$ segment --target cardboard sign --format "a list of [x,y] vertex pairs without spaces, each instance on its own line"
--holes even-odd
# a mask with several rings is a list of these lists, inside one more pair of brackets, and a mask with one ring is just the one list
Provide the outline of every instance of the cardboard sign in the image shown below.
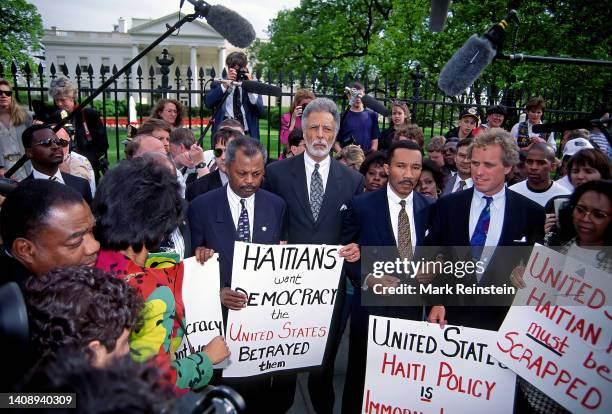
[[228,366],[223,373],[223,377],[240,377],[258,375],[274,371],[321,365],[327,341],[333,309],[337,297],[339,280],[344,259],[338,256],[339,246],[301,245],[276,245],[272,246],[235,242],[232,281],[232,289],[247,295],[247,307],[238,311],[229,310],[226,337],[231,354]]
[[185,310],[185,325],[186,333],[179,349],[174,355],[178,358],[189,356],[190,352],[186,337],[198,353],[215,337],[223,334],[223,326],[219,290],[220,282],[218,254],[214,254],[204,265],[199,264],[194,257],[184,260],[184,277],[182,293]]
[[612,310],[609,297],[612,292],[612,279],[610,274],[596,269],[573,258],[558,253],[542,246],[535,245],[523,276],[527,287],[519,291],[498,333],[496,343],[492,350],[493,355],[548,396],[573,413],[612,413],[612,388],[611,359],[612,345],[611,328]]
[[495,332],[491,331],[447,325],[443,330],[436,324],[374,316],[370,316],[369,323],[367,363],[362,412],[367,414],[390,413],[513,413],[516,375],[488,354],[495,339]]

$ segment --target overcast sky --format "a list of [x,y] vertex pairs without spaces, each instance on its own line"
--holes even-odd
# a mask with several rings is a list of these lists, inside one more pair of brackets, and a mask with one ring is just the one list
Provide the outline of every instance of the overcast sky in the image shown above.
[[[101,31],[112,31],[114,25],[121,16],[130,23],[132,17],[143,18],[157,18],[178,11],[180,0],[27,0],[36,6],[43,19],[44,28],[49,28],[53,26],[66,30]],[[277,12],[283,8],[290,9],[299,5],[299,0],[244,0],[220,1],[210,0],[209,4],[220,4],[237,12],[248,20],[254,27],[258,37],[267,37],[264,32],[268,25],[270,19],[276,16]],[[194,9],[186,0],[182,11],[190,12]]]

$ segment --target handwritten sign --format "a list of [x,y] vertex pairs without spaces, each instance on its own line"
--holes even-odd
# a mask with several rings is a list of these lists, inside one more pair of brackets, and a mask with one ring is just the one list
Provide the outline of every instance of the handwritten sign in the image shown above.
[[303,245],[282,245],[270,246],[236,242],[234,252],[232,289],[247,295],[247,307],[238,311],[229,311],[227,324],[226,341],[231,352],[230,361],[223,373],[223,377],[240,377],[257,375],[274,371],[320,365],[325,351],[334,304],[337,298],[338,286],[343,260],[338,254],[339,246]]
[[523,276],[527,286],[519,291],[498,333],[496,344],[492,350],[493,355],[548,396],[574,413],[611,413],[612,408],[610,355],[612,351],[611,325],[612,313],[609,296],[612,292],[612,282],[611,275],[540,245],[535,245]]
[[182,292],[183,300],[185,307],[185,325],[186,333],[178,350],[175,355],[178,359],[190,355],[189,346],[187,342],[187,338],[198,353],[215,337],[223,334],[223,328],[219,289],[220,283],[218,254],[214,254],[203,266],[192,257],[184,261],[184,278]]
[[496,332],[447,325],[443,330],[436,324],[374,316],[370,316],[369,325],[366,375],[362,412],[367,414],[388,413],[474,413],[479,412],[512,413],[513,409],[516,376],[489,354],[490,347],[494,342]]

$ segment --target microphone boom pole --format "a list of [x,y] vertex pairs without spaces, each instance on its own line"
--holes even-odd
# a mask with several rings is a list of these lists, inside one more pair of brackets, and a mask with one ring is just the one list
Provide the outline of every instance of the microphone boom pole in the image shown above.
[[[127,71],[131,66],[137,62],[144,56],[187,22],[191,22],[200,17],[204,17],[204,10],[196,8],[196,12],[191,14],[186,15],[172,26],[168,27],[167,31],[155,40],[148,46],[119,70],[109,78],[82,102],[76,106],[74,110],[54,126],[52,131],[56,132],[69,122],[69,120],[82,111],[82,109],[92,102],[95,98]],[[23,166],[28,159],[25,154],[5,173],[5,177],[10,178],[17,170]]]
[[559,57],[549,57],[529,55],[519,54],[511,54],[507,55],[501,54],[497,54],[494,59],[509,60],[519,62],[549,63],[556,64],[571,64],[575,65],[598,66],[612,66],[612,61],[597,60],[589,59],[583,59]]

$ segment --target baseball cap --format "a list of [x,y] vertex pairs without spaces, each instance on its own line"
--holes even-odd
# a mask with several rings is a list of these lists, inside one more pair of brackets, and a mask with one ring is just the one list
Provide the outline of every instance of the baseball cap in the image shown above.
[[568,156],[573,156],[579,151],[583,149],[594,149],[593,145],[587,140],[583,138],[576,138],[571,140],[566,143],[563,152],[563,157]]
[[478,124],[479,122],[480,124],[480,118],[479,113],[476,107],[468,107],[470,108],[465,108],[461,111],[459,119],[460,118],[461,119],[467,116],[470,116],[475,118]]

